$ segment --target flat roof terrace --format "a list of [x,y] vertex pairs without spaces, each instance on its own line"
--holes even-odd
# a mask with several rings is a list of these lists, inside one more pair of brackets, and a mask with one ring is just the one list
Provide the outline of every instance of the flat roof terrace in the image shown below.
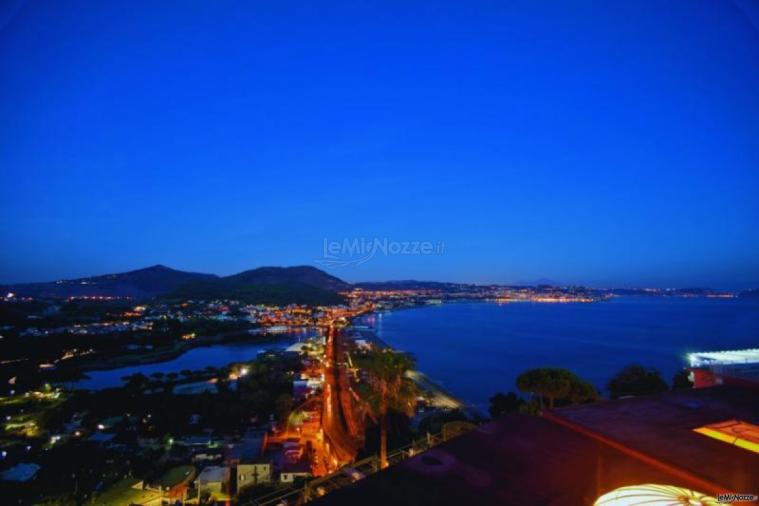
[[643,462],[603,443],[543,418],[524,415],[510,415],[498,421],[480,427],[379,473],[370,476],[349,487],[337,490],[317,500],[315,504],[336,505],[392,505],[407,506],[424,504],[445,505],[516,505],[526,504],[537,506],[591,505],[600,495],[622,486],[645,483],[659,483],[694,488],[693,483]]
[[759,455],[752,450],[709,437],[694,430],[709,425],[734,420],[755,425],[759,424],[759,393],[755,389],[727,386],[687,390],[557,409],[546,415],[550,419],[596,438],[607,439],[612,444],[618,444],[663,464],[675,467],[711,484],[715,488],[725,491],[752,493],[759,491]]
[[334,505],[380,505],[457,504],[498,505],[526,504],[542,506],[555,505],[591,505],[600,496],[620,487],[652,483],[677,486],[712,495],[724,492],[755,494],[759,491],[759,453],[693,431],[706,425],[732,420],[756,424],[759,406],[756,390],[725,386],[705,389],[669,392],[658,395],[602,402],[558,409],[539,417],[515,414],[482,426],[392,467],[318,499],[317,504]]

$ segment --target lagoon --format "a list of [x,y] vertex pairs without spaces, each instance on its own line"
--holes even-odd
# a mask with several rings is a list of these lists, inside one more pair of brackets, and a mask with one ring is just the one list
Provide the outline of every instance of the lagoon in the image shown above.
[[139,373],[149,376],[154,373],[159,372],[164,374],[173,372],[178,373],[184,370],[200,370],[210,366],[220,368],[236,362],[241,362],[255,359],[259,353],[269,350],[284,350],[293,343],[305,340],[316,335],[318,331],[314,329],[302,329],[301,331],[279,334],[270,340],[262,341],[258,338],[251,338],[252,342],[236,342],[197,347],[189,350],[173,359],[165,361],[117,368],[106,370],[89,371],[84,374],[88,377],[67,386],[79,389],[88,389],[97,390],[122,386],[124,377]]

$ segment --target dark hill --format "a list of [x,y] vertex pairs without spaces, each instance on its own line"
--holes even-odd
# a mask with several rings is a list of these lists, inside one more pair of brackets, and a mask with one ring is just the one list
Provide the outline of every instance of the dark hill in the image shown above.
[[310,266],[295,266],[293,267],[263,267],[246,271],[222,278],[226,282],[236,285],[283,284],[295,283],[319,288],[325,290],[336,292],[350,289],[351,285],[336,277],[332,276],[321,270]]
[[360,282],[355,284],[356,287],[368,290],[427,290],[456,291],[470,289],[476,285],[443,282],[408,280],[398,280],[396,281],[372,282]]
[[221,278],[220,280],[194,282],[183,286],[163,296],[166,300],[194,300],[235,299],[251,304],[269,304],[278,305],[299,304],[321,306],[345,304],[346,300],[336,292],[297,282],[256,284],[234,283]]
[[151,297],[172,291],[183,285],[198,281],[219,279],[217,275],[186,272],[173,269],[159,265],[127,272],[67,280],[62,280],[51,282],[29,283],[3,286],[2,290],[14,292],[20,296],[41,297],[100,296],[116,296],[140,298]]
[[337,292],[349,289],[351,285],[314,267],[306,266],[297,266],[293,267],[263,267],[220,278],[212,281],[204,281],[187,284],[166,295],[169,298],[197,299],[224,298],[236,299],[255,304],[263,303],[283,305],[292,303],[314,305],[328,305],[341,304],[346,301]]
[[252,303],[263,303],[283,305],[293,303],[316,305],[332,305],[346,302],[337,292],[350,289],[351,285],[314,267],[307,266],[285,267],[263,267],[224,277],[208,274],[184,272],[158,265],[152,267],[121,273],[52,282],[32,283],[1,286],[0,290],[14,292],[19,296],[42,297],[101,296],[113,296],[132,297],[137,299],[161,296],[172,299],[213,299],[222,298],[237,299]]

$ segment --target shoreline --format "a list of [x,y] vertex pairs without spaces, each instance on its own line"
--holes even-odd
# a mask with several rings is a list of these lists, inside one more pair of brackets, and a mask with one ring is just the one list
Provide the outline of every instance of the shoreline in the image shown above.
[[155,350],[151,352],[131,355],[114,356],[103,359],[102,364],[92,363],[80,366],[72,364],[65,369],[61,368],[51,372],[55,375],[67,376],[64,380],[54,379],[55,383],[68,383],[89,379],[88,373],[110,371],[125,368],[147,366],[172,361],[193,350],[222,345],[231,345],[238,343],[245,345],[258,344],[276,343],[285,338],[294,336],[298,333],[273,333],[251,334],[245,333],[234,337],[214,336],[195,344],[184,342],[179,343],[171,349]]
[[[398,313],[397,320],[388,317],[394,312],[411,307],[380,309],[354,321],[398,343],[397,348],[419,356],[423,370],[427,368],[461,392],[478,413],[487,414],[492,394],[513,391],[517,376],[529,367],[523,358],[514,358],[514,352],[536,364],[549,364],[571,370],[607,395],[607,381],[630,363],[637,362],[658,370],[667,383],[684,368],[687,353],[709,350],[749,349],[755,344],[750,337],[756,328],[756,300],[697,297],[676,297],[623,295],[611,299],[605,304],[556,304],[530,303],[501,305],[485,301],[436,305],[442,312],[422,311]],[[678,313],[682,323],[677,327],[661,326],[657,314]],[[605,358],[602,364],[572,355],[566,350],[583,350],[584,358],[598,353]],[[719,337],[703,328],[703,322],[721,330]],[[457,370],[459,358],[467,357],[468,362]],[[471,341],[477,352],[467,356]],[[458,331],[448,326],[455,326],[467,325]],[[458,370],[467,372],[467,377],[459,376]],[[731,321],[740,321],[742,325],[733,325]],[[434,352],[439,347],[443,353]]]
[[[482,417],[482,413],[476,406],[466,403],[435,382],[420,370],[412,370],[407,375],[425,395],[429,397],[432,407],[436,409],[453,410],[459,410],[472,419]],[[354,328],[354,330],[360,334],[361,338],[381,349],[395,349],[379,337],[374,329]]]

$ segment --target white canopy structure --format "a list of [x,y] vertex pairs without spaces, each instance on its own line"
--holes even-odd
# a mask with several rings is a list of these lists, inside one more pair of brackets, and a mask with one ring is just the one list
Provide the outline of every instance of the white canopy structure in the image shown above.
[[691,367],[704,367],[716,365],[741,364],[759,363],[759,347],[754,349],[734,350],[724,351],[704,352],[690,353],[686,356]]

